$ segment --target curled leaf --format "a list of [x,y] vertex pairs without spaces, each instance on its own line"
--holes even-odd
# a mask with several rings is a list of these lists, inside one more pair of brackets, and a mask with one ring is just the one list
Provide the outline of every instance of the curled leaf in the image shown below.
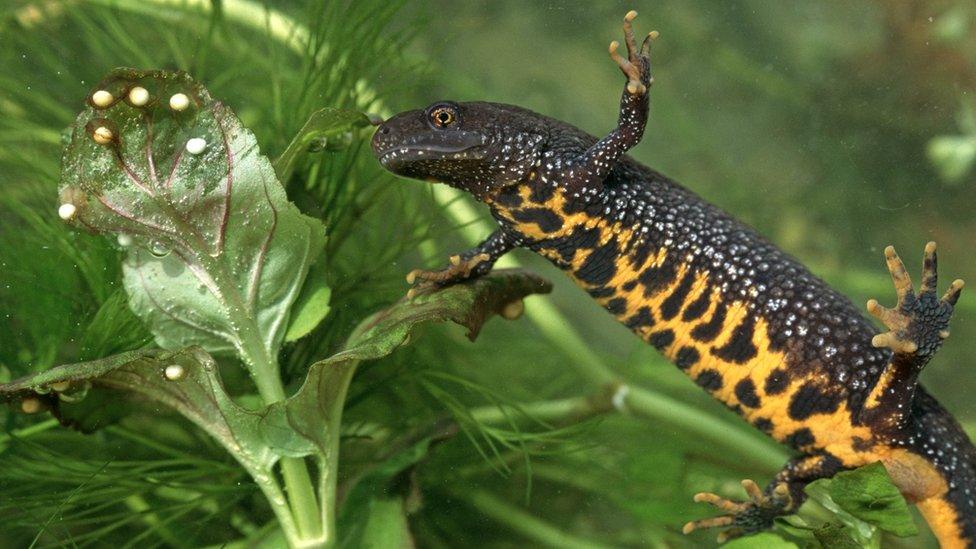
[[274,169],[282,181],[287,181],[291,175],[299,159],[303,153],[339,148],[337,144],[349,142],[349,132],[356,128],[370,126],[370,120],[360,112],[343,109],[329,108],[323,108],[313,113],[289,144],[285,151],[274,161]]
[[[512,303],[520,301],[529,295],[551,291],[551,283],[525,270],[495,270],[483,277],[421,295],[412,300],[403,299],[363,321],[350,337],[344,349],[331,357],[313,364],[302,387],[289,400],[269,406],[263,426],[266,437],[284,446],[290,456],[308,455],[314,446],[318,455],[328,455],[336,449],[339,419],[348,383],[360,361],[377,359],[387,355],[406,342],[412,331],[421,323],[452,321],[467,328],[469,338],[474,339],[484,323],[494,314],[499,314]],[[283,433],[290,434],[286,445],[280,440]]]

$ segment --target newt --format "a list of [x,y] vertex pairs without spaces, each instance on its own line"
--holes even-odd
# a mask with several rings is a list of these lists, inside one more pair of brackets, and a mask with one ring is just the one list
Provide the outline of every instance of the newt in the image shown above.
[[660,173],[624,154],[642,140],[648,117],[653,31],[638,45],[632,26],[633,10],[623,18],[625,57],[617,41],[610,43],[609,54],[626,78],[616,127],[600,139],[566,123],[515,106],[495,103],[439,101],[424,109],[399,113],[378,126],[371,143],[380,164],[397,175],[452,185],[488,206],[499,227],[476,248],[451,257],[450,266],[438,271],[413,270],[407,280],[422,287],[451,284],[487,273],[498,258],[518,246],[532,250],[551,260],[622,323],[662,353],[697,384],[763,432],[797,452],[764,489],[749,479],[742,482],[749,499],[741,503],[703,492],[693,499],[715,505],[724,515],[686,523],[685,534],[700,528],[725,527],[719,541],[770,529],[776,517],[795,512],[805,499],[804,486],[817,479],[874,462],[882,462],[901,493],[918,507],[943,547],[976,547],[976,448],[950,413],[917,382],[920,372],[942,345],[964,282],[956,279],[941,298],[937,294],[936,244],[925,245],[921,284],[916,293],[903,263],[891,246],[884,252],[897,294],[897,304],[889,310],[871,299],[866,309],[889,329],[882,333],[846,298],[751,228]]

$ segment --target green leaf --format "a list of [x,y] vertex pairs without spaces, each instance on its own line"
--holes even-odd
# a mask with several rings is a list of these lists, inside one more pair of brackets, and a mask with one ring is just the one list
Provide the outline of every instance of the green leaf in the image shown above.
[[[268,160],[260,154],[254,136],[242,126],[234,114],[185,73],[117,69],[94,88],[111,93],[89,96],[89,106],[77,117],[62,159],[61,200],[72,223],[103,233],[115,233],[127,252],[122,274],[132,310],[149,326],[159,346],[172,350],[198,344],[211,352],[236,351],[248,361],[272,362],[284,337],[290,307],[297,297],[309,267],[324,245],[324,226],[317,220],[303,215],[288,200]],[[137,86],[149,92],[146,104],[137,107],[129,95]]]
[[814,535],[819,543],[826,549],[861,549],[862,545],[856,542],[847,532],[844,527],[834,524],[826,523],[814,531]]
[[797,538],[804,541],[814,541],[815,537],[813,532],[814,528],[801,517],[802,511],[798,510],[798,514],[775,517],[774,522],[775,528],[779,531],[793,538]]
[[293,317],[285,335],[285,341],[295,341],[309,334],[327,315],[330,309],[331,288],[327,285],[326,278],[321,277],[309,278],[293,308]]
[[346,109],[324,108],[313,113],[289,144],[285,151],[274,161],[274,169],[281,181],[287,181],[290,177],[298,160],[302,154],[307,152],[333,148],[336,141],[341,141],[343,136],[356,128],[370,125],[369,119],[362,113]]
[[798,549],[797,545],[771,532],[763,532],[755,535],[737,538],[723,545],[722,547],[728,549]]
[[416,547],[409,528],[404,500],[397,498],[377,498],[372,504],[364,525],[363,535],[356,544],[348,546],[366,549],[411,549]]
[[871,546],[878,538],[878,529],[872,525],[854,516],[842,508],[832,498],[830,494],[830,487],[832,479],[819,479],[807,485],[804,490],[811,500],[819,504],[832,513],[838,521],[847,526],[855,539],[863,546]]
[[805,490],[809,496],[834,513],[843,522],[853,529],[859,542],[865,543],[875,537],[871,527],[875,527],[902,537],[912,536],[918,533],[907,504],[900,492],[894,485],[883,464],[876,462],[851,471],[843,471],[828,479],[820,479],[808,485]]
[[0,386],[0,400],[40,399],[56,412],[63,400],[87,399],[89,390],[108,389],[142,396],[171,408],[195,423],[219,442],[250,471],[269,470],[278,456],[262,443],[258,431],[260,416],[235,404],[227,394],[219,378],[217,365],[209,354],[197,346],[178,351],[146,350],[133,351],[102,359],[59,366],[38,374]]
[[915,535],[918,533],[907,504],[900,492],[894,485],[883,464],[876,462],[851,471],[840,472],[830,479],[829,492],[833,501],[850,514],[881,529],[903,537]]
[[126,293],[122,289],[118,289],[110,295],[97,311],[83,334],[81,342],[81,359],[92,359],[111,355],[145,346],[152,341],[152,336],[143,324],[132,312],[128,306]]
[[392,485],[395,477],[412,467],[428,454],[432,437],[425,437],[412,445],[392,455],[359,478],[346,498],[338,518],[338,528],[342,535],[339,548],[368,547],[413,547],[406,519],[406,499],[409,495],[409,487],[405,490]]

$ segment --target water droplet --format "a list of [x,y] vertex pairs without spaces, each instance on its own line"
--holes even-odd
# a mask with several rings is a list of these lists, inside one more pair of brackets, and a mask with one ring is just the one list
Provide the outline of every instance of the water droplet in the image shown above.
[[170,253],[170,249],[166,245],[160,241],[152,241],[149,246],[149,250],[151,254],[157,257],[165,257]]

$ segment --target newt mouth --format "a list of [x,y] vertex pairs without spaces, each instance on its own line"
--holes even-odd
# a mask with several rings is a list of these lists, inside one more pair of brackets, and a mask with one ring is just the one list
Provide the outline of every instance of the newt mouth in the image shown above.
[[[446,135],[442,132],[421,134],[385,147],[382,138],[374,139],[374,148],[377,158],[383,166],[388,168],[408,162],[447,159],[472,160],[482,158],[483,155],[472,149],[484,145],[486,139],[481,135],[473,132],[453,131]],[[378,132],[377,136],[383,135]]]
[[440,147],[414,147],[400,146],[381,152],[378,156],[379,163],[388,168],[404,163],[425,160],[453,159],[460,160],[474,160],[482,158],[482,154],[472,151],[473,147],[456,148]]

